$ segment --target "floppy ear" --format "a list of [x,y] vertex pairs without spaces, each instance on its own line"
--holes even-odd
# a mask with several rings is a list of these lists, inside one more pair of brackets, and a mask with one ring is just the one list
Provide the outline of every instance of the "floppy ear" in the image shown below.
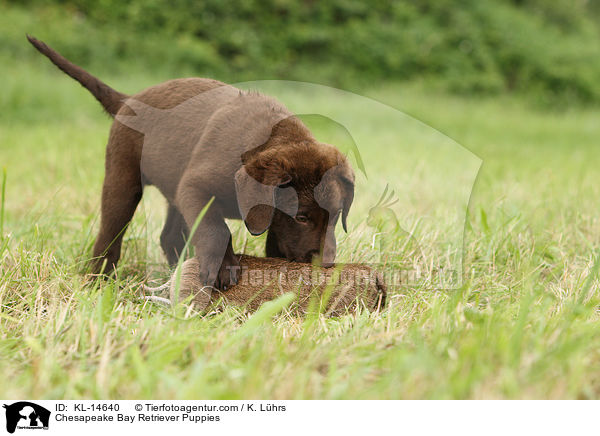
[[354,183],[350,181],[345,189],[345,193],[343,201],[342,217],[342,227],[347,234],[347,218],[351,205],[353,201],[354,193]]
[[342,217],[341,215],[342,227],[347,234],[347,217],[354,198],[354,182],[355,178],[354,173],[350,166],[346,162],[340,169],[338,174],[342,190],[343,199],[342,202]]
[[345,161],[327,170],[322,177],[321,181],[315,188],[314,193],[314,197],[320,207],[337,216],[340,209],[337,209],[341,202],[342,222],[343,229],[347,232],[347,218],[354,196],[354,174],[350,166]]
[[347,181],[343,179],[342,182],[344,186],[344,193],[342,213],[342,227],[347,234],[347,218],[354,196],[354,181]]
[[[270,225],[274,213],[276,190],[280,186],[290,182],[291,178],[287,173],[275,174],[271,174],[268,180],[261,182],[254,178],[246,171],[246,167],[242,166],[235,174],[235,186],[239,210],[247,228],[252,235],[259,235],[265,232]],[[293,188],[286,188],[286,190]]]

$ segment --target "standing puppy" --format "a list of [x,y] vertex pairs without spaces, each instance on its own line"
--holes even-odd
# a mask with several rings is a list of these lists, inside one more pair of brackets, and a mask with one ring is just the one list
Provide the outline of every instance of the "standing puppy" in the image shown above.
[[115,120],[111,128],[106,154],[105,173],[102,198],[100,231],[93,249],[95,272],[111,272],[119,260],[123,234],[142,196],[144,185],[155,185],[168,200],[167,220],[161,235],[161,245],[169,262],[176,263],[191,228],[203,207],[214,197],[213,202],[191,238],[200,266],[201,283],[224,289],[237,282],[239,263],[231,245],[231,235],[224,218],[243,219],[248,230],[255,236],[267,231],[266,256],[286,258],[291,261],[309,262],[318,256],[324,266],[334,263],[336,246],[334,228],[341,214],[344,230],[354,191],[354,174],[345,157],[333,146],[318,142],[300,120],[274,99],[255,93],[244,92],[216,80],[193,78],[171,80],[149,88],[130,97],[116,91],[66,59],[42,42],[28,36],[30,43],[63,71],[87,88]]

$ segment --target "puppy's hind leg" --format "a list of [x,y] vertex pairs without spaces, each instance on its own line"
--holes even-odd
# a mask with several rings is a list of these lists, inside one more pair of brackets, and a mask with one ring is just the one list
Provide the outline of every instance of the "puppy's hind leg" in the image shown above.
[[167,218],[160,237],[161,246],[170,266],[173,266],[177,264],[179,258],[183,251],[188,235],[188,230],[184,218],[173,205],[169,205],[167,213]]
[[93,272],[109,274],[115,268],[120,258],[122,241],[126,229],[142,196],[142,185],[139,177],[131,175],[112,178],[107,174],[103,187],[102,198],[100,231],[96,240],[93,251]]
[[100,273],[109,274],[116,266],[120,257],[123,235],[133,215],[142,196],[143,188],[140,169],[139,158],[131,151],[133,147],[127,148],[132,143],[115,142],[112,134],[107,148],[106,167],[106,172],[102,192],[100,230],[93,249],[92,271],[96,274]]

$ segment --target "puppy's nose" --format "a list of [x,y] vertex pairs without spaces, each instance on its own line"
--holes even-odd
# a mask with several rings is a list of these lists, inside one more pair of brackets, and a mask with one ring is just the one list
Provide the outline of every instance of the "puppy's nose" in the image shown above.
[[315,252],[311,252],[311,259],[312,261],[316,261],[321,267],[326,268],[332,267],[334,264],[334,259],[330,256],[322,256],[320,252],[318,251],[313,251]]
[[335,262],[335,247],[333,250],[329,249],[326,247],[323,254],[321,261],[321,266],[325,268],[328,268],[334,266]]

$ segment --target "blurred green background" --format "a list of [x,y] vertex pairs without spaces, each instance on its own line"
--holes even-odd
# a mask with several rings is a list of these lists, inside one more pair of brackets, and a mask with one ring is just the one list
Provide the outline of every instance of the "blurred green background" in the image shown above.
[[6,65],[35,57],[39,66],[39,55],[25,43],[24,33],[28,32],[46,41],[66,56],[101,76],[131,74],[146,70],[154,76],[174,77],[194,75],[211,77],[230,82],[263,79],[289,79],[315,82],[355,91],[384,82],[420,81],[428,86],[456,93],[493,95],[507,92],[524,94],[542,105],[586,104],[600,102],[600,2],[595,0],[460,0],[376,1],[340,0],[326,1],[254,0],[231,1],[153,0],[123,2],[118,0],[26,0],[18,2],[1,2],[0,60]]

